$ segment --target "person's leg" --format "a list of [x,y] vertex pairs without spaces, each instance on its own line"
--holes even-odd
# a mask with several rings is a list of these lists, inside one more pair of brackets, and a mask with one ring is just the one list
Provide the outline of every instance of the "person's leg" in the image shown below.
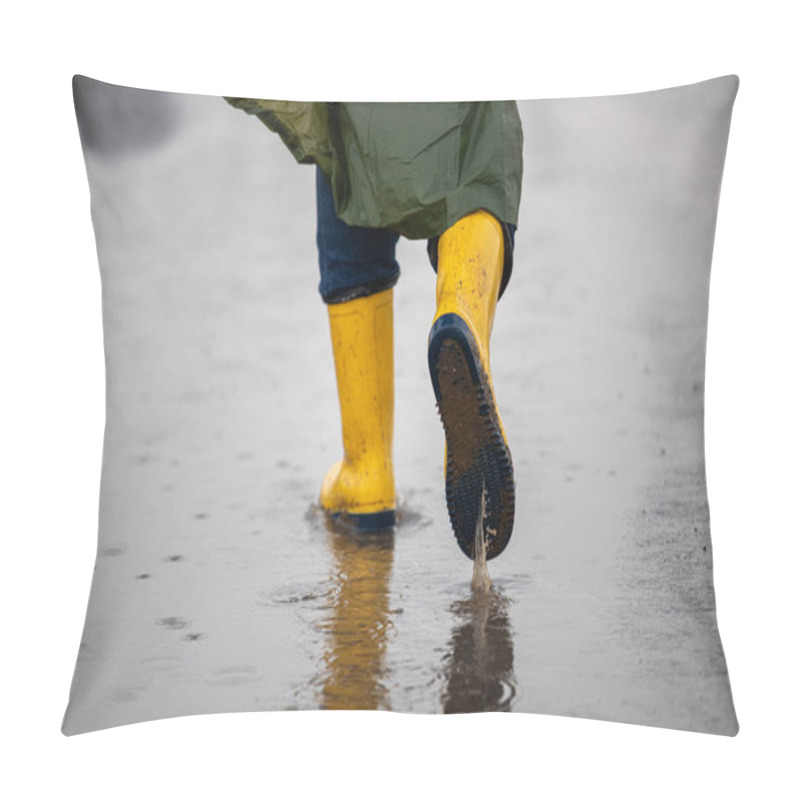
[[[446,495],[450,520],[459,545],[468,557],[475,558],[476,526],[482,526],[487,558],[497,557],[507,545],[513,528],[515,501],[514,478],[511,456],[495,401],[490,369],[489,343],[497,301],[504,283],[505,248],[503,225],[487,211],[477,211],[462,218],[439,237],[437,251],[437,309],[429,338],[429,365],[432,382],[446,437]],[[484,506],[484,519],[479,518]]]
[[393,286],[400,274],[394,254],[398,235],[389,231],[348,226],[336,216],[330,185],[319,170],[317,179],[318,245],[321,278],[320,291],[328,310],[342,424],[343,458],[330,469],[324,480],[319,502],[327,513],[348,525],[363,530],[391,528],[396,522],[396,501],[392,458],[394,395],[393,376]]
[[388,230],[347,225],[337,216],[330,184],[321,170],[317,167],[317,240],[320,275],[319,290],[325,304],[336,304],[377,293],[393,287],[398,279],[400,270],[395,257],[395,247],[400,235]]

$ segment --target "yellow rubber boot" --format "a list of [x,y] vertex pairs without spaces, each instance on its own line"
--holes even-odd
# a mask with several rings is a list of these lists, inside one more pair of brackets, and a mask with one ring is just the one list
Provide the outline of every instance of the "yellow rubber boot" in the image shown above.
[[389,290],[339,304],[328,305],[329,318],[341,415],[344,458],[330,469],[322,486],[320,502],[324,510],[346,526],[364,530],[390,529],[395,523],[396,500],[392,456],[394,402],[393,330],[393,291]]
[[[482,528],[487,560],[496,557],[507,545],[513,529],[515,502],[514,476],[511,456],[494,397],[490,368],[489,343],[503,271],[504,249],[502,228],[495,217],[482,210],[463,217],[440,237],[438,247],[437,308],[429,338],[428,356],[431,379],[446,438],[445,463],[445,485],[449,516],[459,546],[469,558],[474,558],[476,530]],[[485,498],[483,516],[481,520],[481,495]]]

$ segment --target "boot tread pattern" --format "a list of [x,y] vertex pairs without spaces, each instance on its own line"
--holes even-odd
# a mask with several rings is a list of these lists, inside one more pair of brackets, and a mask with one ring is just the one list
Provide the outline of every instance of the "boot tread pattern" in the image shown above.
[[504,550],[510,538],[514,522],[515,492],[511,455],[503,435],[489,380],[481,364],[469,330],[461,319],[446,320],[433,328],[429,348],[429,365],[447,445],[446,496],[451,525],[461,550],[472,560],[475,554],[475,532],[484,484],[486,488],[486,519],[483,527],[487,559],[494,558]]

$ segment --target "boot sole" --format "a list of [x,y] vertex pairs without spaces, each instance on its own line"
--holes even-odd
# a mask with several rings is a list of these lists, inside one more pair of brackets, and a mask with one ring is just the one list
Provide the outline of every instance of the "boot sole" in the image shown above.
[[485,517],[483,527],[487,559],[495,558],[504,550],[510,539],[514,523],[515,493],[513,466],[510,451],[504,438],[489,378],[482,364],[474,336],[465,321],[456,314],[443,314],[434,324],[430,333],[428,354],[430,375],[447,443],[446,494],[449,517],[459,548],[472,560],[475,556],[475,533],[481,506],[481,493],[486,492]]

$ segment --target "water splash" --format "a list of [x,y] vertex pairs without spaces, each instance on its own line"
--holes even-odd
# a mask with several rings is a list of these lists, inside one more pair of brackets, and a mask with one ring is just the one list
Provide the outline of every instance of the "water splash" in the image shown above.
[[486,518],[486,491],[484,478],[482,489],[479,512],[476,519],[474,547],[473,575],[471,585],[474,594],[487,595],[492,592],[492,585],[487,566],[486,553],[486,542],[484,532],[484,525]]

